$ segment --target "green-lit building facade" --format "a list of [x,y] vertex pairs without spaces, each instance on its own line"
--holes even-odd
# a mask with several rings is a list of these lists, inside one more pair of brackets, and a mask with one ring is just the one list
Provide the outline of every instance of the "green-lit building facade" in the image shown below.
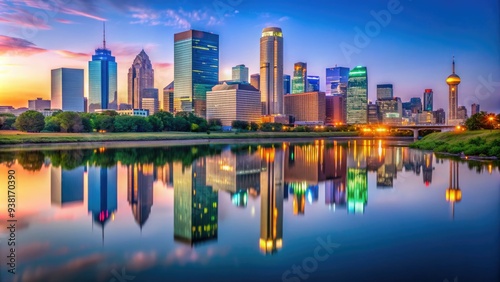
[[346,102],[347,106],[347,124],[367,124],[367,111],[368,91],[368,87],[367,68],[362,66],[357,66],[349,72],[349,76]]

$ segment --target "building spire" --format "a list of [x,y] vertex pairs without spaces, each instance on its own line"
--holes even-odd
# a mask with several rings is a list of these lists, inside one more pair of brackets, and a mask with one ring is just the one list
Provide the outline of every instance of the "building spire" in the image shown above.
[[106,45],[105,32],[105,21],[103,21],[103,49],[106,49]]
[[455,74],[455,57],[453,56],[452,71],[453,74]]

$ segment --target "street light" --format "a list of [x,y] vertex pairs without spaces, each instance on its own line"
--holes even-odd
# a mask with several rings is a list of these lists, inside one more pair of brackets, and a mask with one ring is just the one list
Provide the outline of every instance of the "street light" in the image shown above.
[[492,132],[492,129],[494,127],[493,123],[494,117],[493,116],[489,116],[489,118],[488,119],[492,126],[492,127],[491,129],[490,127],[490,132]]

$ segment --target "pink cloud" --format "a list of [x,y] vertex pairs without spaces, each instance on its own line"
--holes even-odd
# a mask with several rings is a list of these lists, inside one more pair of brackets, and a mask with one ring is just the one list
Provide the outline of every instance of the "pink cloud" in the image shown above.
[[173,63],[168,63],[168,62],[166,63],[154,63],[154,67],[160,69],[164,69],[171,68],[173,67]]
[[66,50],[54,50],[55,53],[63,57],[67,58],[86,59],[88,60],[91,56],[91,54],[87,53],[82,53],[74,52]]
[[42,53],[47,52],[47,50],[42,48],[37,47],[34,43],[21,38],[12,37],[0,35],[0,55],[9,54],[7,55],[12,55],[29,56]]
[[47,18],[43,15],[27,11],[27,10],[19,8],[8,8],[1,12],[0,13],[0,23],[6,23],[18,27],[32,28],[39,29],[47,30],[51,28],[47,23]]
[[72,24],[75,22],[65,19],[57,18],[59,19],[56,19],[57,22],[65,24]]

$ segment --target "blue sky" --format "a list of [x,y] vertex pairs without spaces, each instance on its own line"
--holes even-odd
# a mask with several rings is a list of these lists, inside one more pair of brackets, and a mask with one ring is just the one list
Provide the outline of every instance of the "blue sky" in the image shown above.
[[[126,101],[126,74],[135,56],[144,48],[155,66],[155,86],[161,89],[173,80],[173,34],[192,28],[220,34],[220,79],[229,79],[230,67],[239,64],[246,64],[252,73],[258,73],[260,31],[267,26],[278,26],[283,29],[285,52],[285,74],[292,74],[293,63],[300,61],[307,62],[309,75],[320,75],[322,91],[325,87],[325,68],[337,65],[352,68],[357,65],[367,65],[369,80],[369,99],[375,100],[377,83],[393,83],[395,95],[407,101],[411,97],[421,97],[425,88],[434,88],[435,106],[447,109],[447,86],[444,79],[451,73],[452,55],[456,57],[457,73],[463,79],[459,89],[459,105],[466,105],[470,111],[470,103],[477,102],[483,110],[500,112],[500,10],[498,1],[485,0],[474,3],[467,1],[445,1],[377,0],[360,2],[340,1],[223,0],[123,1],[111,0],[95,1],[73,0],[8,0],[0,1],[0,73],[0,105],[11,101],[12,92],[20,92],[14,103],[27,103],[27,98],[50,97],[50,69],[61,67],[75,67],[87,69],[87,63],[94,49],[102,44],[102,20],[106,21],[108,46],[116,57],[119,67],[119,100]],[[376,22],[374,13],[388,15],[382,25]],[[366,34],[369,42],[358,42],[359,30]],[[353,52],[347,56],[342,48]],[[20,83],[28,79],[30,83]],[[26,78],[27,73],[33,74]]]

